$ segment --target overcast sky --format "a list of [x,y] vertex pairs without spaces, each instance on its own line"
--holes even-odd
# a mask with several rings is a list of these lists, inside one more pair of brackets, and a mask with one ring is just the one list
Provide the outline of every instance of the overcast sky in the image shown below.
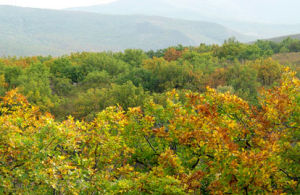
[[[231,7],[245,6],[242,8],[246,9],[248,8],[251,9],[253,5],[258,9],[262,8],[266,11],[264,12],[269,13],[267,12],[274,9],[283,11],[277,14],[282,14],[282,12],[286,12],[289,10],[298,10],[299,13],[300,5],[300,0],[161,0],[163,1],[167,1],[172,4],[176,4],[182,6],[189,5],[189,6],[193,5],[196,8],[204,4],[208,4],[215,6],[221,6],[226,9],[226,7]],[[0,4],[12,5],[28,7],[45,8],[59,9],[66,8],[83,6],[87,6],[99,4],[113,2],[118,0],[0,0]],[[267,6],[270,9],[266,9]],[[142,2],[144,0],[139,0]]]
[[107,3],[116,0],[0,0],[0,4],[11,5],[28,7],[43,8],[59,9],[72,7],[85,6],[94,5],[103,3]]

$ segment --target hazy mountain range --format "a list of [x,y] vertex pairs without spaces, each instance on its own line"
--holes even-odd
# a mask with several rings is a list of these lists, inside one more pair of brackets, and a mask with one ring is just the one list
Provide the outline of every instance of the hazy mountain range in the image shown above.
[[115,51],[130,48],[140,48],[146,50],[163,48],[179,44],[188,45],[198,45],[201,43],[221,43],[226,39],[233,36],[242,41],[246,41],[253,40],[253,38],[236,32],[216,23],[196,21],[180,20],[154,16],[146,16],[136,15],[132,16],[118,15],[106,15],[95,13],[72,11],[64,11],[50,10],[5,6],[0,6],[0,55],[56,55],[60,55],[78,51],[96,51],[111,50]]
[[289,38],[296,39],[300,40],[300,34],[293,34],[295,35],[282,36],[269,39],[270,41],[279,42],[283,41],[285,39]]
[[[117,51],[129,48],[138,48],[146,50],[164,48],[178,44],[189,45],[198,45],[202,43],[213,44],[211,43],[221,44],[225,40],[231,37],[236,37],[239,41],[246,42],[292,34],[300,33],[300,24],[296,23],[300,20],[299,13],[292,8],[289,14],[286,14],[287,10],[286,5],[277,0],[262,0],[260,6],[253,6],[258,0],[247,1],[233,0],[218,0],[212,1],[198,0],[116,0],[110,3],[86,7],[71,8],[66,10],[53,10],[6,6],[0,6],[0,56],[15,55],[19,56],[30,55],[61,55],[79,51],[99,51],[108,50]],[[266,7],[272,7],[273,3],[276,7],[275,11]],[[281,7],[283,11],[273,14]]]
[[289,34],[300,33],[300,14],[299,10],[300,4],[300,0],[253,0],[249,1],[243,0],[116,0],[110,3],[86,7],[70,8],[72,10],[77,10],[107,14],[122,14],[127,15],[134,14],[153,15],[192,20],[198,20],[212,22],[221,24],[241,33],[251,35],[260,38],[267,38]]

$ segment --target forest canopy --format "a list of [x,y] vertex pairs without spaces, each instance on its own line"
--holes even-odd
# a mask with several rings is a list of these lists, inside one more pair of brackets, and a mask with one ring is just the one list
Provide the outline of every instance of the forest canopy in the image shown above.
[[[165,92],[175,89],[183,93],[189,91],[204,92],[207,86],[214,88],[222,92],[228,91],[252,103],[257,105],[258,91],[262,88],[269,88],[277,83],[282,72],[282,65],[270,58],[273,54],[285,52],[295,52],[300,51],[300,41],[287,38],[279,43],[267,41],[258,41],[252,45],[239,43],[234,39],[229,39],[222,45],[206,45],[202,44],[198,47],[185,47],[180,45],[161,50],[145,52],[141,50],[128,49],[123,52],[79,53],[58,57],[45,57],[41,56],[29,57],[9,57],[0,59],[0,95],[4,95],[8,91],[18,88],[20,93],[26,96],[31,104],[39,106],[41,110],[51,112],[58,119],[62,120],[71,115],[78,119],[92,120],[98,112],[109,106],[119,105],[126,110],[130,107],[142,106],[146,100],[153,99],[158,103],[164,103]],[[298,73],[299,65],[287,64]]]
[[185,47],[180,45],[161,50],[147,52],[130,48],[123,52],[77,53],[59,57],[9,57],[0,59],[0,93],[2,97],[0,103],[0,193],[9,194],[198,194],[257,194],[280,193],[295,194],[300,193],[299,139],[300,95],[299,66],[291,64],[282,65],[271,57],[275,54],[300,51],[300,41],[287,39],[279,43],[268,41],[258,41],[252,44],[243,44],[233,39],[229,39],[222,45],[201,45],[197,47]]

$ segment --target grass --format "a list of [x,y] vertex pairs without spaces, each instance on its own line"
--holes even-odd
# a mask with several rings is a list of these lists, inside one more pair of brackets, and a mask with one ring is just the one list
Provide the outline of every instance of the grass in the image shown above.
[[299,77],[300,76],[299,71],[300,73],[300,52],[294,52],[290,53],[284,53],[276,54],[272,56],[273,59],[279,61],[281,64],[289,66],[293,69],[298,72],[297,76]]

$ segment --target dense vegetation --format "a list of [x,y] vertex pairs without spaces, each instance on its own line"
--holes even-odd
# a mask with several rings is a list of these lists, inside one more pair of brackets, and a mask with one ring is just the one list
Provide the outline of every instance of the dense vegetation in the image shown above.
[[298,67],[284,67],[270,57],[274,54],[282,52],[297,52],[300,44],[297,40],[288,39],[278,43],[267,41],[259,41],[250,45],[240,43],[230,38],[222,46],[202,44],[198,47],[173,47],[162,50],[145,52],[141,50],[128,49],[123,52],[77,53],[56,58],[46,57],[2,58],[0,62],[0,92],[3,97],[0,102],[0,193],[81,194],[150,194],[214,194],[300,193],[299,181],[300,177],[299,155],[300,83],[293,69]]
[[[233,39],[229,39],[222,46],[202,44],[198,47],[187,47],[179,46],[161,50],[144,52],[140,50],[129,49],[118,53],[107,52],[97,53],[74,53],[70,55],[56,58],[52,57],[30,57],[18,58],[12,57],[0,59],[0,95],[4,95],[6,91],[16,88],[27,97],[30,103],[38,106],[44,111],[49,111],[59,119],[65,119],[69,114],[78,119],[93,119],[96,114],[107,107],[118,105],[126,110],[130,107],[141,106],[150,99],[161,104],[165,103],[164,93],[176,88],[182,95],[187,91],[204,92],[207,85],[221,92],[229,91],[254,104],[258,104],[258,90],[263,87],[269,88],[277,83],[282,72],[282,66],[270,58],[275,53],[300,51],[300,41],[287,39],[279,43],[275,43],[268,41],[259,41],[251,45],[239,43]],[[298,70],[296,65],[291,64],[292,69]]]

